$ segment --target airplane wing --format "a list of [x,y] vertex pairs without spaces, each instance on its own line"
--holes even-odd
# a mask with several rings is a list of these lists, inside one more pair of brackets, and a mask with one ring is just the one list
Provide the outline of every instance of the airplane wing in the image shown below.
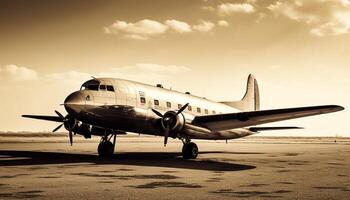
[[213,115],[197,116],[193,119],[192,124],[197,125],[208,128],[213,131],[217,131],[226,130],[245,127],[258,125],[273,122],[304,117],[316,115],[329,113],[339,111],[344,109],[343,107],[335,105],[326,105],[324,106],[301,107],[293,108],[255,111],[234,113],[222,114]]
[[22,117],[35,119],[44,120],[58,122],[63,122],[62,118],[58,116],[51,116],[35,115],[22,115]]
[[303,129],[303,127],[288,126],[284,126],[282,127],[249,127],[249,130],[255,132],[265,131],[278,130],[283,130],[298,129]]

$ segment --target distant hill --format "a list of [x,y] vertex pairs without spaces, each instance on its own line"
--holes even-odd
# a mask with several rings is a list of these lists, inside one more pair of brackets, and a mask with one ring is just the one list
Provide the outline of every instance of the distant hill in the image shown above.
[[67,137],[67,133],[63,132],[58,132],[54,133],[50,132],[27,132],[29,131],[13,132],[10,131],[6,132],[0,132],[0,137]]

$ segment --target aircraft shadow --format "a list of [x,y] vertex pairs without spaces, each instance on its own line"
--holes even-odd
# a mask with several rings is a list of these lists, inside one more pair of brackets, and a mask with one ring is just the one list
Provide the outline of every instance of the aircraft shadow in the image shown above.
[[[162,167],[186,169],[191,169],[213,171],[234,171],[247,170],[256,168],[255,166],[249,165],[231,163],[208,159],[185,160],[181,158],[181,154],[176,152],[165,153],[161,152],[136,152],[116,153],[112,158],[106,159],[99,158],[97,155],[81,154],[49,152],[29,151],[20,151],[0,150],[0,156],[5,156],[12,159],[0,159],[0,166],[20,166],[37,165],[60,164],[72,164],[87,163],[99,165],[108,164],[122,165],[145,166]],[[200,152],[203,153],[220,153],[220,151],[215,152]]]

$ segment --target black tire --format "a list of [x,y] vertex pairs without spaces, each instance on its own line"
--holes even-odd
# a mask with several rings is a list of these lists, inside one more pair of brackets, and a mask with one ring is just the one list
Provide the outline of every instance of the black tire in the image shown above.
[[114,153],[114,149],[113,144],[109,141],[105,141],[107,142],[101,142],[98,146],[98,151],[99,157],[112,157],[113,153]]
[[186,159],[193,159],[197,158],[198,154],[198,148],[196,144],[191,142],[192,143],[186,144],[184,145],[182,150],[183,158]]

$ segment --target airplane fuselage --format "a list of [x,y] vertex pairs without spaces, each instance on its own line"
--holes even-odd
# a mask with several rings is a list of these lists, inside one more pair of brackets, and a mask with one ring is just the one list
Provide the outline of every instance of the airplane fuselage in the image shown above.
[[[208,128],[191,125],[191,121],[198,115],[210,115],[239,112],[239,110],[227,105],[189,94],[167,89],[160,86],[154,86],[127,80],[106,78],[100,78],[88,81],[84,83],[81,89],[69,95],[65,101],[65,107],[68,113],[81,122],[93,126],[106,128],[120,131],[163,136],[164,132],[160,123],[160,118],[151,110],[154,109],[163,114],[168,111],[175,111],[179,109],[188,102],[189,106],[183,111],[179,117],[186,123],[179,124],[179,130],[170,132],[171,137],[179,137],[182,135],[188,135],[194,139],[231,139],[238,138],[253,134],[249,129],[243,128],[221,131],[212,131]],[[100,133],[91,133],[93,134],[100,135]]]

